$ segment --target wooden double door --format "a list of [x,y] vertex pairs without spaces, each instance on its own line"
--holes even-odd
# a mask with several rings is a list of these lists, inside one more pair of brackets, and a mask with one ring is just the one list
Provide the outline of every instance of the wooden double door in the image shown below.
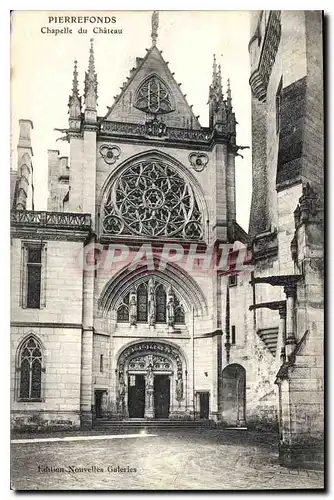
[[[142,374],[137,374],[128,376],[128,406],[129,418],[145,418],[145,376]],[[159,374],[154,376],[154,417],[157,419],[166,419],[169,417],[170,405],[170,375]]]

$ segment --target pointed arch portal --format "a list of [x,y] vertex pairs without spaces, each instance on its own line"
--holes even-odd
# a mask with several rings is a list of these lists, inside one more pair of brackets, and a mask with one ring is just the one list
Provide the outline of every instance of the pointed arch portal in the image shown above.
[[184,406],[186,389],[185,378],[187,372],[185,358],[179,347],[172,344],[153,340],[134,343],[125,347],[118,357],[117,368],[117,398],[118,414],[125,418],[168,419],[175,409]]

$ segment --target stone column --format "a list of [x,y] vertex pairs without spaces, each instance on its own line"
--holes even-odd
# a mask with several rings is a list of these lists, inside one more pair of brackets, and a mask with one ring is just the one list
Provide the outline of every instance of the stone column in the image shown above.
[[282,363],[286,361],[286,303],[285,305],[280,307],[279,310],[279,334],[278,345],[280,348],[280,360]]
[[296,285],[294,284],[289,284],[284,286],[284,291],[286,295],[287,299],[286,304],[286,355],[289,356],[293,352],[296,342],[294,330],[294,317],[295,307]]

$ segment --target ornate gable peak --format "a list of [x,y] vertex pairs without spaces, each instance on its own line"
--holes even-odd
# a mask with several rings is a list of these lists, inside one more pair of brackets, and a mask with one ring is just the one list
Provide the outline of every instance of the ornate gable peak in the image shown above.
[[[170,90],[171,101],[177,101],[182,110],[181,114],[187,115],[188,119],[188,128],[200,129],[201,126],[193,111],[192,106],[189,105],[184,94],[183,94],[179,84],[175,80],[174,75],[170,70],[167,63],[162,56],[156,45],[152,45],[150,49],[147,49],[147,53],[144,58],[136,58],[136,66],[130,70],[130,74],[127,80],[121,88],[121,93],[115,99],[113,105],[109,107],[104,119],[108,120],[136,122],[140,120],[145,121],[145,114],[144,109],[138,120],[138,110],[137,113],[137,118],[132,120],[130,117],[131,113],[131,109],[129,109],[128,115],[125,120],[120,116],[120,109],[124,100],[128,102],[131,101],[129,108],[133,108],[140,109],[140,106],[135,106],[135,100],[139,90],[151,76],[155,75],[162,83],[162,87]],[[168,104],[167,108],[162,112],[170,114],[173,109],[168,110]],[[180,123],[179,127],[182,128],[184,125]]]

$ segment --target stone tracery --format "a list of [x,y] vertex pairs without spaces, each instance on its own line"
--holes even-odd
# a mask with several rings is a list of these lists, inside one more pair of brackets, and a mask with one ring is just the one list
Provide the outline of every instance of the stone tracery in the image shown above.
[[135,107],[139,109],[148,113],[157,114],[170,113],[173,109],[170,94],[166,86],[162,80],[155,75],[152,75],[149,79],[145,80],[139,88],[136,96]]
[[133,287],[121,300],[117,309],[117,322],[122,323],[129,323],[133,325],[137,323],[146,323],[153,325],[156,323],[167,323],[171,328],[176,324],[185,324],[185,311],[183,306],[177,297],[171,286],[167,287],[163,284],[151,278]]
[[201,240],[203,236],[202,218],[192,187],[178,174],[176,170],[166,163],[160,160],[148,160],[135,163],[126,169],[109,189],[104,207],[103,220],[103,233],[112,235],[123,234],[128,234],[153,237],[171,237],[195,240]]

